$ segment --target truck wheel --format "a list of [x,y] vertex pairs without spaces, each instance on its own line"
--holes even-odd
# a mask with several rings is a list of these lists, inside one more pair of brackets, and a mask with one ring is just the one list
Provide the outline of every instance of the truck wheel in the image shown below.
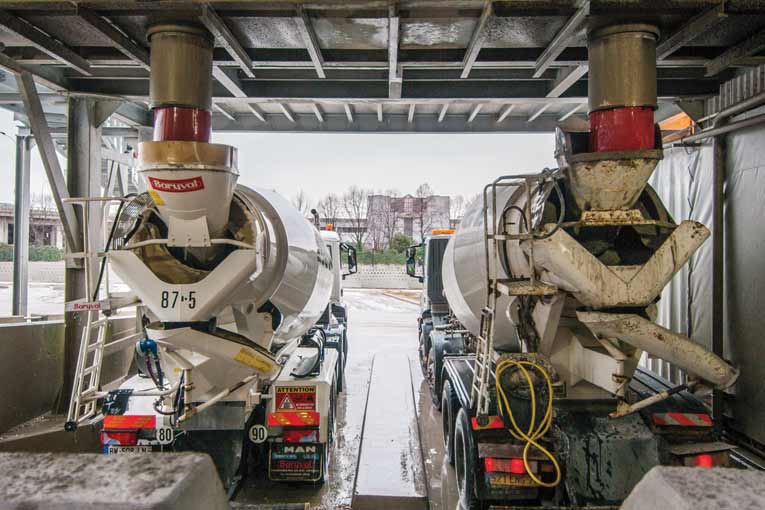
[[465,510],[471,510],[480,508],[480,501],[476,498],[475,487],[475,482],[477,453],[473,442],[469,419],[464,409],[460,408],[456,420],[454,447],[454,455],[457,486],[459,498],[459,508]]
[[345,357],[342,348],[338,352],[338,358],[336,368],[336,390],[337,394],[343,392],[344,386],[344,375]]
[[460,408],[460,404],[457,395],[448,379],[444,383],[441,402],[442,424],[443,435],[445,456],[449,464],[453,466],[455,462],[454,455],[454,435],[456,414]]
[[429,342],[428,342],[424,332],[421,332],[419,339],[419,347],[418,349],[421,369],[424,377],[427,378],[428,376],[427,369],[428,355],[430,348]]
[[426,361],[427,365],[426,376],[430,391],[431,398],[433,405],[437,410],[441,410],[441,400],[440,395],[437,389],[436,370],[436,356],[435,347],[431,347]]
[[347,364],[348,354],[348,350],[347,327],[347,323],[344,332],[343,330],[342,339],[343,362],[343,370],[345,367],[346,362]]

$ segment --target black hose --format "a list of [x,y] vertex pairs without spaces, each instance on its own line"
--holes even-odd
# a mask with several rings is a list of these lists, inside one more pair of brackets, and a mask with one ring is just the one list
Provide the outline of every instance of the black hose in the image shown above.
[[[109,251],[116,229],[119,217],[123,207],[124,202],[120,201],[115,216],[105,248],[105,254]],[[106,265],[106,256],[104,256],[101,261],[98,279],[94,291],[91,301],[96,301],[103,278]]]
[[558,220],[554,228],[549,232],[541,236],[535,237],[535,239],[542,240],[546,239],[550,237],[556,233],[560,228],[565,218],[565,201],[564,197],[556,178],[553,182],[553,185],[559,200],[560,206],[560,210]]

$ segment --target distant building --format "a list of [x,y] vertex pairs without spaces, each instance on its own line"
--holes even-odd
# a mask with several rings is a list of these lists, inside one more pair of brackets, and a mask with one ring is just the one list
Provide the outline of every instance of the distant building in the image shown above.
[[[38,208],[32,208],[30,212],[30,244],[34,246],[54,246],[58,248],[63,249],[64,238],[62,225],[57,210]],[[14,208],[13,204],[7,203],[0,203],[0,243],[11,245],[14,244],[15,235],[14,220]]]
[[401,197],[394,197],[387,195],[372,195],[368,197],[367,220],[367,244],[373,246],[377,243],[384,245],[388,243],[388,238],[401,233],[418,241],[435,229],[447,229],[451,227],[450,214],[450,196],[433,195],[426,197],[416,197],[408,194]]

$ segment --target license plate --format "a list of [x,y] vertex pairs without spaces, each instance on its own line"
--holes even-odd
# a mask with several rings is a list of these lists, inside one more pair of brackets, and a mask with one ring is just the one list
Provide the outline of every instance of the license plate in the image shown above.
[[117,454],[152,453],[152,446],[148,445],[134,446],[121,446],[109,445],[107,451],[108,455]]
[[489,482],[492,486],[501,487],[537,487],[536,483],[527,475],[510,474],[500,473],[493,473],[488,474]]

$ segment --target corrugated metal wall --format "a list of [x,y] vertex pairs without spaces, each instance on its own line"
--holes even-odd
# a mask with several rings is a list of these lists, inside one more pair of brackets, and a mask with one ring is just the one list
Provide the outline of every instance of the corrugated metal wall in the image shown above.
[[[765,444],[765,340],[765,200],[765,127],[760,126],[728,135],[728,144],[725,222],[726,226],[725,249],[726,272],[725,279],[725,357],[741,369],[741,375],[735,389],[736,396],[731,409],[735,428],[756,440]],[[665,150],[665,157],[652,178],[652,183],[677,221],[688,218],[701,222],[711,228],[712,218],[712,160],[711,141],[699,148],[674,148]],[[696,341],[711,349],[712,245],[710,238],[695,254],[688,265],[665,290],[660,301],[660,322],[665,326],[687,333]],[[668,369],[661,362],[650,367],[661,373]]]

